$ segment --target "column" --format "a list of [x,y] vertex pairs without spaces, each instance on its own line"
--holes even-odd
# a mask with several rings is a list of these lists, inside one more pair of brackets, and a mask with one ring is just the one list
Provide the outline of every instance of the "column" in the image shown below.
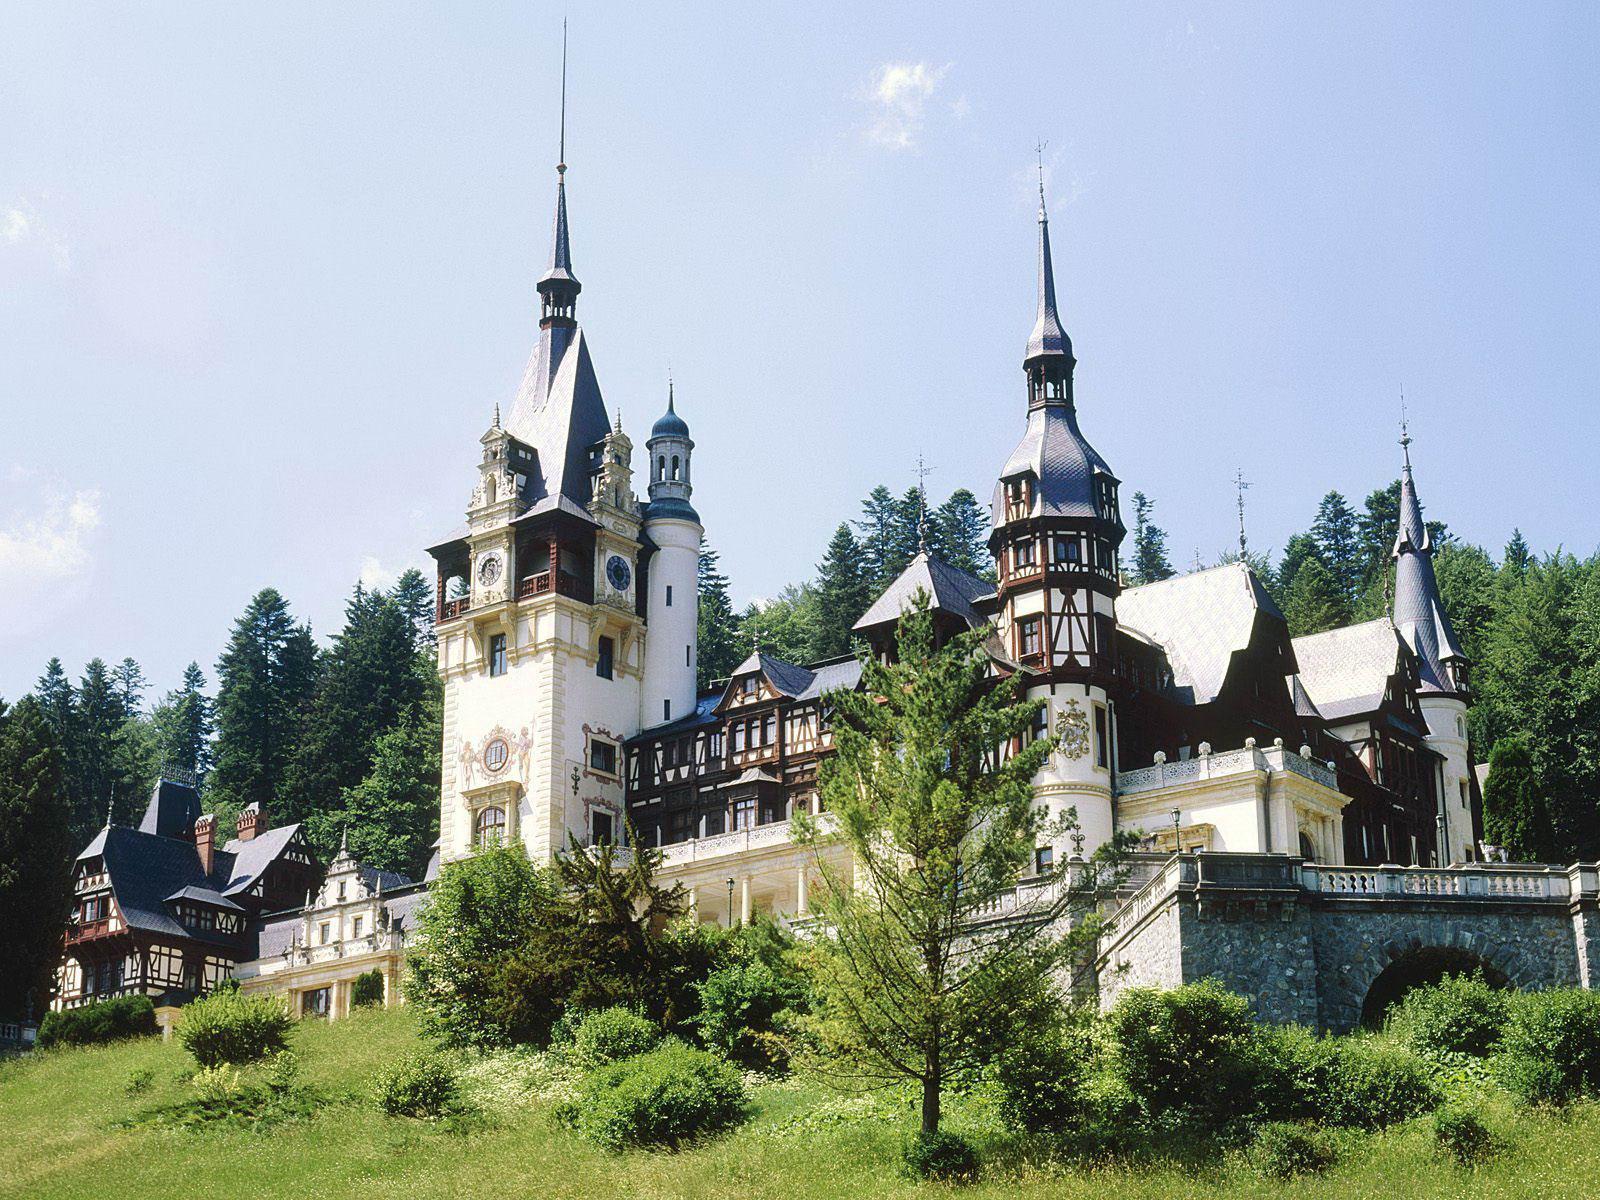
[[746,875],[740,878],[739,889],[740,923],[748,925],[752,916],[750,877]]
[[698,886],[692,886],[688,888],[687,905],[687,912],[690,920],[695,923],[699,923]]
[[797,889],[797,895],[796,916],[804,916],[808,914],[808,870],[806,866],[801,866],[797,871],[796,879]]

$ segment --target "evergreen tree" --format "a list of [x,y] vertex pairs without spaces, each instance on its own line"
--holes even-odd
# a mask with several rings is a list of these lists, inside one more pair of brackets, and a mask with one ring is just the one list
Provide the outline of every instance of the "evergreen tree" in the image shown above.
[[1281,607],[1291,635],[1295,637],[1324,631],[1344,624],[1347,613],[1342,592],[1337,582],[1318,557],[1307,557],[1295,572],[1282,601]]
[[867,578],[865,557],[861,546],[846,523],[840,523],[818,568],[817,593],[817,621],[815,650],[817,657],[830,657],[844,653],[850,649],[853,626],[866,610],[872,598]]
[[1398,532],[1401,489],[1401,481],[1397,478],[1383,488],[1372,491],[1366,498],[1363,511],[1357,518],[1357,530],[1363,558],[1363,589],[1370,589],[1375,579],[1388,569]]
[[147,745],[141,729],[134,723],[134,715],[124,707],[123,692],[104,661],[96,657],[88,663],[77,690],[77,716],[74,742],[67,759],[76,784],[79,823],[75,832],[86,833],[108,820],[120,825],[135,823],[147,788],[149,769]]
[[1291,536],[1286,545],[1277,571],[1268,576],[1273,593],[1281,608],[1287,600],[1287,596],[1297,574],[1306,561],[1318,557],[1316,544],[1309,534],[1301,533]]
[[932,525],[932,513],[927,511],[925,493],[913,486],[897,501],[892,540],[893,554],[888,566],[888,580],[897,577],[920,551],[924,538],[924,523],[930,552],[938,554],[939,548],[936,542],[936,531]]
[[718,555],[702,537],[698,567],[698,617],[697,622],[698,690],[708,691],[714,681],[726,679],[740,662],[740,623],[731,603],[727,577],[718,570]]
[[350,853],[366,864],[420,878],[438,834],[441,746],[439,704],[430,700],[406,710],[397,725],[378,736],[373,745],[371,771],[343,797],[343,830],[348,832]]
[[[1033,910],[1002,928],[973,922],[1032,863],[1038,839],[1059,834],[1044,829],[1030,781],[1054,747],[1053,738],[1026,739],[1041,703],[1020,700],[1015,676],[997,684],[988,674],[982,630],[959,635],[938,648],[925,594],[899,626],[897,662],[864,659],[861,689],[835,693],[835,752],[821,766],[821,790],[838,832],[829,834],[800,817],[802,840],[815,844],[844,843],[853,869],[846,879],[823,853],[815,860],[824,880],[820,907],[830,936],[817,939],[815,984],[823,1013],[817,1030],[832,1071],[881,1085],[904,1081],[920,1085],[922,1132],[939,1129],[943,1089],[977,1074],[984,1043],[1023,1034],[1032,1011],[1018,1007],[1088,936],[1078,921],[1065,941],[1055,933],[1069,912],[1090,912],[1110,859],[1101,850],[1080,878],[1031,893]],[[993,752],[1016,737],[1027,743],[1005,758]]]
[[1503,552],[1502,566],[1518,577],[1525,573],[1532,561],[1532,554],[1527,543],[1519,529],[1515,529]]
[[1481,663],[1483,654],[1483,639],[1493,618],[1496,583],[1495,567],[1488,553],[1481,547],[1451,542],[1440,547],[1434,558],[1434,567],[1442,602],[1463,650],[1470,662]]
[[433,586],[419,569],[409,567],[397,579],[390,593],[391,597],[405,616],[413,632],[414,648],[432,653],[435,643],[434,630],[434,617],[435,611]]
[[900,518],[900,505],[886,487],[879,485],[873,489],[864,503],[862,517],[854,523],[861,534],[861,541],[871,591],[876,595],[892,580],[897,571],[897,524]]
[[1141,491],[1134,494],[1133,499],[1135,520],[1134,557],[1131,582],[1136,585],[1156,582],[1170,578],[1175,574],[1167,555],[1165,532],[1150,521],[1154,503]]
[[969,490],[960,487],[936,511],[931,522],[931,532],[935,533],[940,557],[949,564],[973,575],[993,580],[994,564],[988,546],[990,516]]
[[1513,861],[1537,862],[1566,861],[1565,847],[1557,833],[1555,815],[1549,804],[1547,793],[1535,771],[1533,753],[1524,738],[1510,737],[1496,743],[1490,758],[1490,768],[1484,791],[1484,838],[1488,843],[1505,848]]
[[211,740],[214,728],[213,703],[203,692],[207,682],[197,663],[191,662],[185,670],[180,688],[167,694],[151,715],[160,767],[174,767],[193,772],[197,778],[203,778],[211,766]]
[[144,694],[148,687],[148,683],[139,664],[130,657],[125,657],[111,672],[113,682],[125,715],[131,717],[139,714],[142,708]]
[[1341,623],[1348,619],[1360,590],[1364,576],[1365,558],[1358,534],[1356,514],[1342,495],[1335,490],[1323,497],[1310,532],[1320,560],[1335,582],[1342,604]]
[[775,598],[762,605],[751,604],[740,617],[739,634],[740,660],[758,647],[762,653],[793,663],[804,665],[818,658],[821,615],[819,599],[814,584],[787,585]]
[[381,592],[369,592],[358,584],[346,608],[346,625],[326,653],[291,758],[279,802],[285,819],[306,821],[309,838],[325,856],[334,852],[347,822],[343,807],[344,794],[362,782],[371,772],[376,741],[399,723],[402,713],[420,703],[428,693],[431,672],[415,650],[415,627],[393,598]]
[[73,894],[71,871],[76,844],[71,827],[71,813],[60,745],[42,703],[27,696],[12,709],[0,700],[0,965],[0,1019],[39,1018],[47,1008]]
[[222,828],[246,805],[257,802],[270,812],[286,799],[284,784],[301,723],[317,679],[317,651],[308,626],[295,622],[285,599],[273,588],[259,591],[238,620],[218,664],[215,761],[210,778],[211,805]]
[[77,695],[58,657],[51,657],[36,686],[34,694],[42,714],[50,729],[58,751],[72,844],[76,846],[84,845],[104,821],[104,808],[97,816],[77,776],[75,752],[79,744],[79,715]]

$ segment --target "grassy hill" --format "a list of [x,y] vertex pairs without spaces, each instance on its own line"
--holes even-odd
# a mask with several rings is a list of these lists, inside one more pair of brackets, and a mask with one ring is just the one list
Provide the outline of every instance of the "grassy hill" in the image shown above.
[[[810,1084],[771,1084],[758,1088],[756,1119],[730,1137],[677,1154],[604,1154],[550,1122],[547,1103],[505,1086],[482,1118],[454,1128],[385,1117],[365,1098],[375,1070],[417,1043],[412,1017],[400,1010],[370,1013],[331,1025],[307,1022],[294,1032],[303,1083],[321,1097],[312,1115],[265,1128],[168,1128],[139,1117],[193,1096],[192,1063],[178,1044],[153,1040],[44,1054],[0,1064],[0,1198],[162,1200],[178,1196],[470,1200],[511,1196],[808,1200],[947,1194],[948,1188],[902,1181],[895,1169],[904,1121],[891,1107],[842,1102]],[[1500,1157],[1474,1173],[1436,1158],[1427,1121],[1351,1141],[1343,1161],[1324,1177],[1281,1186],[1259,1178],[1233,1159],[1201,1164],[1097,1169],[1053,1163],[984,1128],[980,1113],[957,1104],[955,1120],[987,1147],[991,1162],[983,1183],[962,1193],[974,1197],[1119,1197],[1167,1200],[1182,1197],[1540,1197],[1582,1193],[1581,1181],[1600,1179],[1600,1106],[1582,1105],[1563,1115],[1517,1115],[1508,1105],[1495,1113],[1497,1128],[1511,1143]],[[496,1077],[482,1073],[492,1096]]]

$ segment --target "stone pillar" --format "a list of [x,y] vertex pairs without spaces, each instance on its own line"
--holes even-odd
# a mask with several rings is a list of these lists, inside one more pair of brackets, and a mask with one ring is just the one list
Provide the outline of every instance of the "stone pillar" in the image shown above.
[[698,923],[699,919],[698,892],[698,887],[691,886],[688,890],[687,903],[687,910],[689,918],[693,922]]
[[752,916],[752,908],[750,882],[750,877],[746,875],[740,878],[739,885],[739,896],[740,924],[748,924]]
[[796,881],[797,885],[797,893],[796,916],[806,916],[809,912],[808,901],[808,870],[806,866],[801,866],[797,871]]

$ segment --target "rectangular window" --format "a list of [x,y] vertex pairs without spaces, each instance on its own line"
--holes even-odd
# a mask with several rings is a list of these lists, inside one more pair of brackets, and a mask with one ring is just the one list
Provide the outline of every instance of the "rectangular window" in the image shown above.
[[691,646],[686,644],[685,647],[685,666],[688,667],[692,665],[691,660]]
[[1014,550],[1016,568],[1021,569],[1031,567],[1035,564],[1035,544],[1031,538],[1015,544]]
[[598,846],[610,844],[613,840],[613,818],[610,813],[596,811],[593,816],[592,837],[592,844]]
[[363,927],[364,921],[362,916],[357,916],[353,919],[352,928],[352,936],[359,939],[363,933]]
[[506,654],[506,634],[495,634],[490,637],[489,650],[489,675],[494,676],[501,676],[505,674],[507,669]]
[[1107,731],[1107,717],[1106,710],[1103,706],[1096,704],[1094,710],[1095,758],[1097,767],[1106,768],[1109,764],[1109,755]]
[[1046,737],[1048,733],[1048,724],[1049,716],[1047,707],[1041,707],[1039,711],[1035,713],[1032,722],[1031,740],[1036,741]]
[[755,820],[756,803],[754,798],[735,801],[731,809],[731,820],[730,831],[748,830],[754,828]]
[[672,585],[666,585],[665,592],[665,606],[671,607],[673,602],[673,589]]
[[1042,652],[1041,637],[1041,619],[1037,617],[1023,618],[1018,624],[1019,636],[1019,653],[1024,658],[1038,655]]
[[663,699],[663,721],[671,721],[671,704],[670,699]]
[[328,922],[322,922],[319,927],[319,943],[326,944],[330,941],[331,924]]
[[592,738],[590,748],[590,767],[594,770],[608,774],[615,774],[616,768],[616,746],[612,743]]
[[1036,847],[1034,867],[1036,875],[1044,875],[1049,873],[1053,865],[1053,847],[1046,845]]
[[607,679],[613,679],[614,661],[614,642],[612,638],[602,636],[598,641],[596,672],[599,677]]
[[768,714],[763,721],[762,730],[762,745],[773,745],[776,741],[776,728],[777,720],[775,714]]

